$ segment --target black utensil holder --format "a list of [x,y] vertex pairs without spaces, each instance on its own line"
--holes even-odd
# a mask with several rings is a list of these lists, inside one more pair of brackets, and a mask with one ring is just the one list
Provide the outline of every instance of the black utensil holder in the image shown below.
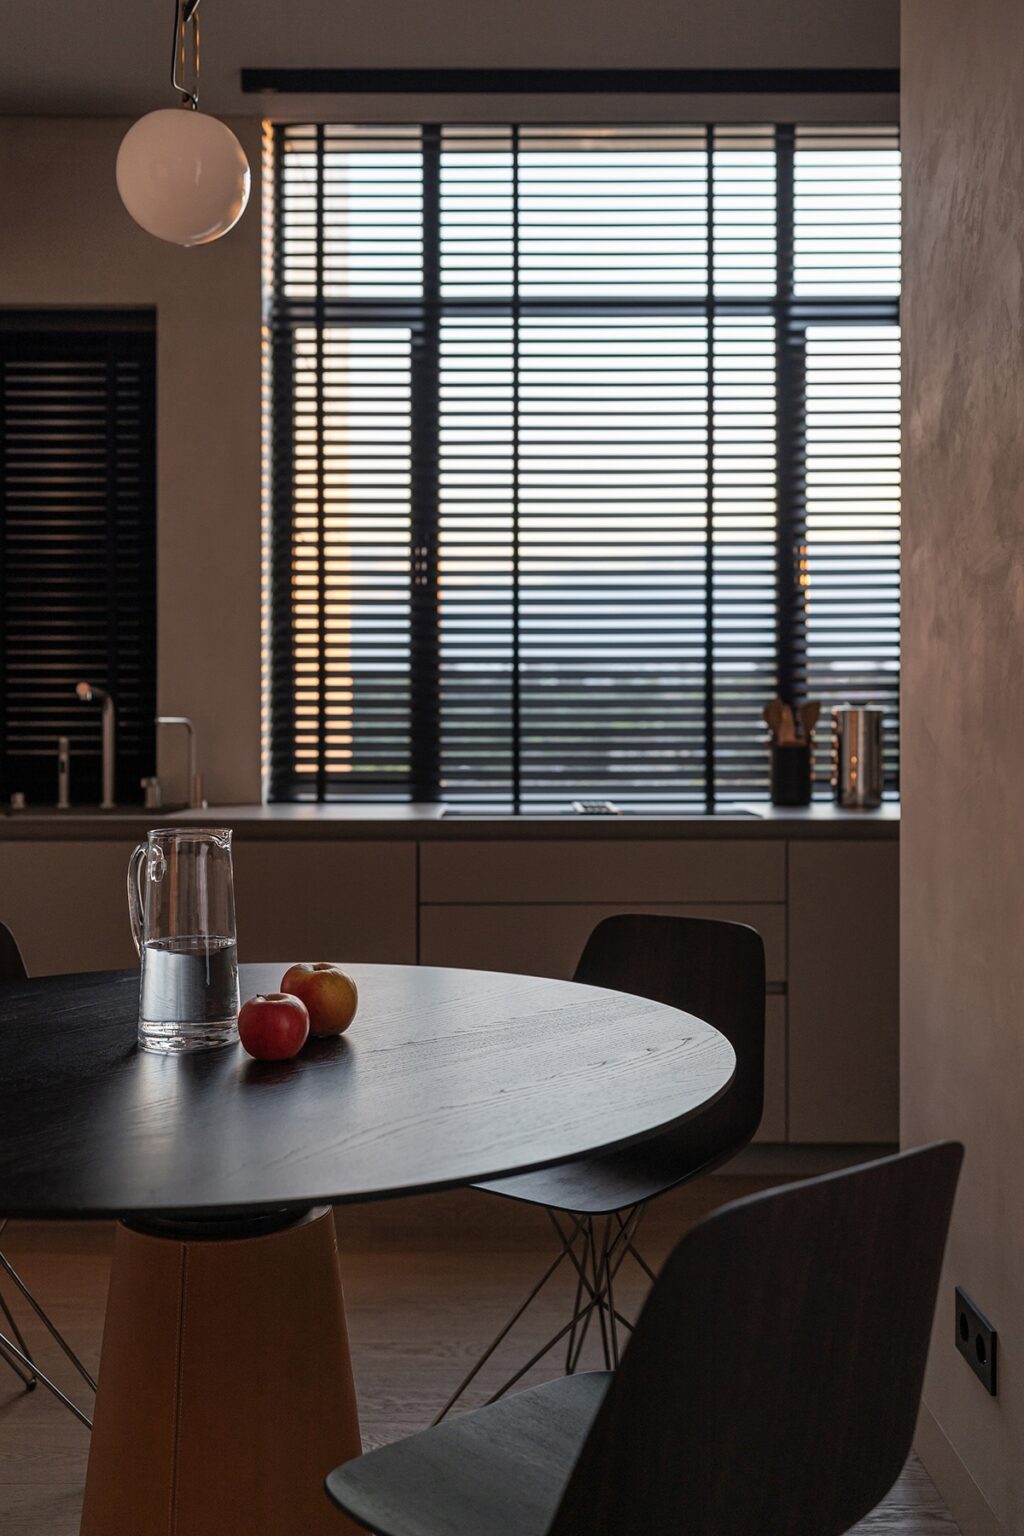
[[804,742],[773,744],[771,748],[771,802],[778,807],[801,807],[809,805],[811,801],[812,769],[810,744]]

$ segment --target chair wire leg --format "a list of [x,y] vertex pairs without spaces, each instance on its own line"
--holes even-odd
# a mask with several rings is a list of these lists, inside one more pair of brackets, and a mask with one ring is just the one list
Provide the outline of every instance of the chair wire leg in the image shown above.
[[649,1280],[653,1283],[656,1278],[655,1272],[631,1242],[626,1249],[643,1271]]
[[0,1291],[0,1308],[6,1320],[9,1329],[21,1352],[30,1363],[33,1373],[28,1379],[24,1378],[21,1368],[8,1358],[7,1362],[15,1372],[26,1380],[26,1386],[35,1386],[34,1363],[31,1353],[18,1324],[1,1290]]
[[[432,1427],[437,1425],[448,1413],[506,1337],[568,1255],[568,1245],[563,1241],[563,1247],[551,1262],[540,1279],[533,1287],[524,1300],[478,1359],[433,1421]],[[576,1240],[574,1231],[571,1241]]]
[[566,1338],[565,1375],[572,1375],[579,1366],[591,1320],[597,1314],[605,1369],[616,1369],[620,1359],[619,1325],[631,1333],[634,1325],[615,1305],[614,1280],[628,1253],[650,1274],[650,1270],[632,1244],[645,1208],[644,1202],[607,1215],[601,1230],[594,1216],[546,1210],[560,1244],[558,1253],[534,1287],[481,1356],[433,1421],[435,1425],[443,1420],[526,1311],[560,1265],[568,1259],[576,1272],[576,1287],[569,1321],[541,1346],[486,1402],[496,1402],[562,1340]]
[[[577,1297],[571,1322],[528,1362],[526,1366],[501,1389],[503,1393],[560,1338],[568,1332],[571,1338],[566,1364],[566,1374],[571,1375],[578,1369],[591,1319],[596,1311],[603,1321],[605,1310],[630,1332],[634,1325],[614,1306],[614,1294],[608,1299],[609,1282],[613,1281],[626,1256],[627,1244],[642,1216],[644,1207],[640,1204],[628,1208],[625,1214],[614,1212],[607,1222],[602,1246],[603,1258],[598,1260],[595,1236],[596,1223],[589,1217],[574,1216],[575,1232],[568,1238],[553,1212],[548,1213],[566,1249],[567,1256],[577,1269]],[[577,1255],[574,1242],[575,1237],[582,1237],[582,1256]],[[604,1328],[606,1341],[611,1344],[606,1321]],[[612,1219],[617,1224],[618,1232],[611,1227]]]
[[97,1391],[94,1379],[27,1287],[4,1254],[0,1251],[0,1266],[16,1286],[37,1316],[73,1366],[93,1392]]
[[606,1281],[605,1286],[614,1350],[619,1351],[616,1326],[620,1325],[632,1334],[635,1324],[619,1310],[615,1303],[614,1292],[614,1279],[631,1249],[631,1240],[642,1218],[645,1206],[641,1203],[628,1209],[627,1213],[615,1212],[609,1219],[609,1227],[613,1219],[619,1230],[609,1237],[606,1232]]
[[582,1324],[576,1336],[575,1351],[567,1374],[574,1374],[578,1369],[595,1303],[591,1302],[584,1307],[582,1319]]
[[[507,1380],[497,1392],[487,1399],[487,1405],[494,1403],[500,1398],[536,1364],[566,1336],[573,1326],[571,1319],[561,1329],[530,1357],[528,1361],[516,1371],[514,1375]],[[596,1307],[597,1303],[593,1302],[589,1304],[589,1309]]]
[[[30,1375],[28,1370],[20,1365],[14,1357],[7,1353],[3,1343],[4,1336],[0,1333],[0,1358],[21,1381],[26,1392],[33,1390],[39,1382],[33,1364]],[[30,1358],[26,1354],[25,1359]]]
[[583,1238],[581,1258],[577,1259],[574,1253],[573,1258],[577,1266],[580,1287],[585,1290],[589,1299],[583,1306],[582,1311],[576,1310],[572,1335],[574,1348],[567,1362],[567,1374],[574,1374],[578,1368],[591,1320],[598,1302],[598,1296],[588,1264],[590,1255],[588,1235],[588,1228],[583,1228],[582,1233]]
[[4,1335],[0,1332],[0,1349],[5,1357],[12,1356],[22,1364],[32,1370],[37,1381],[43,1385],[88,1429],[92,1429],[92,1422],[63,1391]]
[[[592,1298],[591,1302],[585,1309],[582,1326],[576,1339],[576,1346],[567,1374],[573,1374],[578,1367],[597,1296],[593,1282],[589,1274],[584,1276],[583,1282]],[[614,1268],[610,1271],[614,1275],[620,1266],[625,1255],[625,1249],[615,1257]],[[612,1242],[610,1252],[614,1250],[619,1241],[618,1233]],[[617,1313],[620,1321],[631,1327],[627,1320]],[[623,1224],[621,1217],[615,1212],[620,1228]],[[629,1217],[625,1218],[627,1227],[632,1214],[632,1210]],[[590,1254],[586,1253],[583,1257],[587,1258]]]
[[[573,1230],[570,1236],[566,1235],[556,1214],[549,1209],[547,1213],[552,1224],[566,1250],[567,1254],[589,1296],[593,1297],[593,1289],[586,1265],[586,1225],[588,1218],[575,1214],[569,1215]],[[577,1240],[582,1238],[583,1258],[577,1256],[575,1248]]]
[[[590,1298],[584,1305],[582,1313],[578,1312],[524,1363],[487,1402],[491,1404],[500,1398],[569,1333],[582,1321],[572,1367],[566,1374],[572,1374],[579,1359],[590,1318],[595,1310],[599,1310],[600,1299],[593,1286],[591,1276],[587,1274],[572,1245],[577,1237],[582,1237],[585,1244],[590,1226],[590,1219],[573,1215],[574,1231],[565,1252],[577,1269],[581,1285],[588,1291]],[[554,1215],[549,1212],[557,1229],[562,1231]]]
[[[579,1365],[591,1321],[597,1308],[598,1296],[594,1286],[591,1273],[584,1273],[584,1285],[591,1299],[585,1304],[582,1322],[576,1341],[576,1349],[572,1364],[571,1374],[575,1373]],[[589,1246],[585,1246],[583,1254],[584,1264],[589,1261]]]
[[[631,1333],[634,1325],[616,1308],[614,1292],[614,1280],[626,1257],[630,1233],[635,1229],[642,1207],[634,1206],[629,1209],[624,1218],[621,1212],[611,1213],[606,1219],[603,1242],[603,1293],[608,1316],[608,1324],[613,1368],[617,1370],[621,1353],[617,1325],[621,1324]],[[618,1225],[618,1232],[613,1230],[613,1221]]]
[[572,1325],[567,1344],[565,1371],[567,1376],[575,1373],[574,1349],[577,1329],[580,1319],[581,1304],[584,1285],[584,1277],[582,1271],[578,1271],[576,1287],[572,1311]]
[[603,1231],[599,1234],[598,1223],[594,1221],[594,1242],[593,1249],[595,1282],[598,1292],[599,1320],[605,1369],[613,1369],[614,1361],[610,1324],[607,1315],[608,1310],[607,1297],[607,1236],[608,1222],[606,1218]]
[[626,1250],[646,1275],[653,1284],[656,1278],[655,1273],[639,1251],[635,1244],[636,1231],[647,1209],[647,1202],[643,1202],[634,1209],[637,1213],[635,1225],[626,1238]]
[[[29,1348],[1,1290],[0,1291],[0,1306],[9,1328],[26,1360],[31,1363],[27,1372],[10,1354],[3,1353],[2,1358],[9,1367],[22,1381],[27,1391],[33,1389],[37,1383],[34,1366]],[[8,1224],[8,1218],[4,1217],[0,1221],[0,1236]]]
[[602,1256],[604,1287],[608,1317],[609,1334],[611,1346],[612,1368],[617,1370],[619,1365],[619,1352],[613,1286],[613,1271],[611,1265],[612,1240],[611,1235],[612,1219],[609,1215],[605,1222],[602,1250]]
[[[577,1272],[577,1295],[574,1299],[573,1317],[577,1324],[589,1313],[597,1297],[591,1273],[588,1267],[588,1252],[587,1223],[590,1219],[573,1213],[570,1218],[573,1224],[573,1235],[567,1238],[555,1213],[549,1209],[548,1215],[566,1249],[568,1258]],[[576,1251],[576,1239],[582,1239],[580,1255]],[[583,1299],[583,1291],[587,1299]]]
[[596,1224],[592,1217],[587,1217],[587,1232],[594,1293],[597,1299],[596,1306],[600,1331],[603,1357],[606,1371],[612,1368],[612,1361],[609,1336],[605,1316],[603,1252],[599,1255],[596,1233]]
[[[624,1221],[620,1213],[615,1213],[615,1218],[620,1230],[612,1240],[611,1249],[612,1253],[620,1246],[611,1273],[613,1280],[624,1262],[628,1252],[628,1240],[630,1232],[638,1225],[643,1206],[634,1206]],[[634,1330],[634,1323],[615,1306],[613,1298],[613,1314],[617,1322],[631,1334]]]
[[[616,1307],[614,1295],[614,1279],[624,1260],[626,1251],[624,1246],[617,1252],[633,1220],[634,1207],[624,1221],[620,1213],[613,1213],[606,1218],[602,1246],[602,1296],[608,1319],[608,1327],[613,1369],[617,1369],[620,1357],[618,1330],[619,1322],[631,1332],[633,1326]],[[619,1231],[613,1234],[612,1224],[613,1220],[618,1223]]]

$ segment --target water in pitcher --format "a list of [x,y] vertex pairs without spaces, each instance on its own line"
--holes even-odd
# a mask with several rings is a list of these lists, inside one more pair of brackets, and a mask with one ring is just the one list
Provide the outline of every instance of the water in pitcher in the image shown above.
[[227,1044],[237,1038],[238,993],[237,948],[234,938],[178,936],[148,941],[143,945],[139,1037],[145,1048],[169,1052],[188,1051]]

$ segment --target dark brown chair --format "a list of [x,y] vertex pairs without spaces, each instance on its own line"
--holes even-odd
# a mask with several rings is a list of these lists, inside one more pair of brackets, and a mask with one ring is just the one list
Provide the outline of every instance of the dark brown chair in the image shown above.
[[565,1366],[568,1375],[576,1369],[591,1320],[596,1317],[606,1367],[616,1366],[620,1349],[619,1328],[632,1326],[615,1305],[614,1278],[627,1257],[640,1265],[651,1280],[654,1275],[636,1245],[637,1230],[649,1200],[729,1159],[749,1142],[759,1126],[763,1108],[765,980],[764,944],[755,929],[734,922],[663,915],[627,914],[603,919],[590,935],[574,974],[575,981],[642,996],[673,1006],[711,1023],[729,1039],[738,1060],[735,1077],[724,1095],[694,1119],[624,1150],[474,1187],[547,1208],[559,1243],[554,1256],[540,1279],[452,1395],[435,1422],[443,1419],[562,1263],[571,1263],[577,1275],[575,1303],[568,1322],[508,1379],[492,1402],[556,1345],[567,1338]]
[[0,922],[0,981],[16,981],[26,979],[28,974],[20,949],[12,932],[4,923]]
[[[6,1298],[0,1288],[0,1311],[10,1331],[10,1336],[0,1330],[0,1357],[21,1380],[27,1390],[32,1390],[40,1382],[55,1396],[87,1427],[91,1427],[91,1421],[51,1379],[40,1370],[32,1355]],[[95,1392],[95,1381],[2,1251],[0,1251],[0,1270],[14,1285],[89,1387]],[[24,981],[28,974],[17,941],[9,928],[0,921],[0,983]],[[0,1236],[6,1227],[8,1218],[0,1218]]]
[[657,1280],[616,1373],[583,1373],[525,1391],[342,1465],[327,1477],[328,1494],[347,1515],[379,1536],[759,1536],[840,1536],[868,1514],[891,1488],[909,1453],[920,1397],[947,1229],[962,1157],[962,1147],[946,1142],[742,1200],[710,1214],[679,1243]]

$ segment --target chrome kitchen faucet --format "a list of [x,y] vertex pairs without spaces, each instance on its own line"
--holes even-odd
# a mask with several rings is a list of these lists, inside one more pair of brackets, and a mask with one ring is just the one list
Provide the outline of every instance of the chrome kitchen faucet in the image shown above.
[[115,740],[116,732],[114,699],[108,691],[84,681],[77,683],[75,693],[82,702],[100,702],[102,706],[102,796],[100,808],[104,810],[116,809],[114,794],[115,774]]

